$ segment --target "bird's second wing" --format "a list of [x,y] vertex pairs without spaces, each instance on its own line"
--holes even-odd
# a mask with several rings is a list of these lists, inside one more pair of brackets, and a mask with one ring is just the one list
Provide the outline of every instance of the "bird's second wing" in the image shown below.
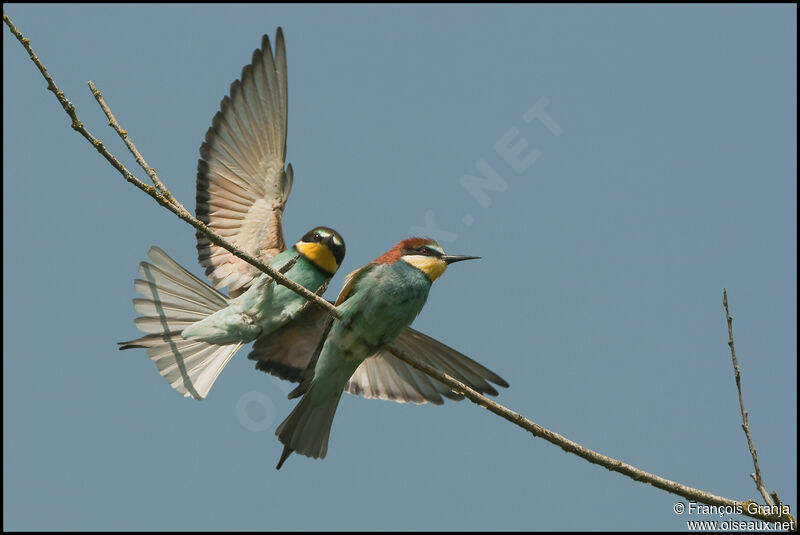
[[[464,397],[452,391],[449,387],[412,367],[385,350],[365,359],[355,372],[345,387],[345,392],[366,397],[402,402],[422,403],[429,402],[436,404],[443,403],[442,396],[456,400]],[[480,392],[491,395],[498,395],[497,391],[489,382],[508,388],[508,383],[492,371],[448,346],[414,329],[406,328],[391,345],[413,358],[449,375],[455,379]]]
[[[443,404],[442,396],[456,400],[464,397],[451,391],[449,387],[410,366],[387,351],[382,350],[364,360],[345,386],[345,392],[366,397],[402,402]],[[257,361],[256,368],[286,380],[298,382],[303,378],[303,373],[308,366],[325,328],[326,312],[315,306],[310,306],[299,318],[268,335],[257,340],[247,358]],[[492,371],[448,346],[411,328],[406,328],[391,345],[407,354],[447,374],[480,392],[496,396],[497,392],[490,382],[506,388],[508,383]]]
[[286,380],[299,383],[303,377],[303,373],[308,366],[318,345],[326,327],[327,313],[318,307],[311,305],[294,320],[265,336],[260,337],[256,340],[247,358],[256,361],[256,368]]
[[[268,36],[264,34],[261,48],[254,51],[251,63],[243,68],[241,79],[231,84],[230,95],[222,100],[220,110],[215,116],[200,150],[201,158],[198,162],[196,201],[197,217],[214,231],[240,248],[266,262],[285,248],[281,224],[282,213],[292,185],[292,166],[285,167],[287,116],[287,80],[285,47],[282,32],[278,27],[274,59]],[[229,294],[233,296],[243,292],[260,274],[259,270],[211,242],[204,235],[197,233],[197,245],[199,261],[215,288],[229,287]]]

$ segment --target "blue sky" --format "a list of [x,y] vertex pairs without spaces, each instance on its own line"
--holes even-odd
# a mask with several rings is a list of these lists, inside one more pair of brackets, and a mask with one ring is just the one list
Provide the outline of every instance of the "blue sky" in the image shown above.
[[[764,479],[797,513],[796,6],[220,6],[42,6],[4,4],[4,9],[26,36],[91,131],[143,179],[86,88],[92,79],[160,178],[187,207],[192,207],[198,148],[220,102],[262,38],[282,25],[287,41],[289,84],[288,160],[295,168],[295,184],[283,219],[288,242],[320,223],[339,230],[348,244],[345,264],[330,286],[334,296],[345,275],[412,233],[431,234],[449,253],[479,255],[483,260],[455,265],[438,281],[414,326],[471,356],[509,380],[497,401],[581,444],[667,478],[733,499],[758,499],[738,407],[722,306],[722,288],[728,289],[745,401]],[[291,409],[288,385],[260,372],[239,352],[202,403],[182,398],[167,386],[143,351],[118,352],[115,342],[135,337],[132,281],[150,245],[158,245],[199,276],[193,230],[127,183],[77,135],[18,42],[3,31],[3,351],[4,529],[356,530],[439,529],[458,530],[685,529],[686,518],[721,519],[673,513],[676,497],[585,462],[465,401],[437,406],[409,406],[346,396],[339,407],[326,460],[292,457],[279,473],[274,468],[281,450],[273,430]]]

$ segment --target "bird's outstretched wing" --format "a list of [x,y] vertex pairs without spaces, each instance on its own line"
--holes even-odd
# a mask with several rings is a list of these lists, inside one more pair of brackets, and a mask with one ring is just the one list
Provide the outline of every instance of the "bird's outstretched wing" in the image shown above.
[[[402,402],[443,404],[442,396],[459,401],[463,396],[452,391],[449,387],[407,364],[385,350],[369,357],[358,367],[344,388],[346,392],[367,397]],[[492,371],[466,356],[442,343],[412,328],[405,328],[391,345],[414,359],[445,373],[472,388],[484,394],[497,395],[497,391],[489,382],[508,388],[508,383]]]
[[[387,351],[380,351],[364,360],[345,386],[345,392],[366,397],[402,402],[443,404],[443,397],[457,400],[463,398],[445,385],[410,366]],[[324,311],[312,305],[301,317],[272,333],[257,340],[247,358],[257,361],[256,368],[286,380],[300,382],[323,333],[328,316]],[[414,329],[406,328],[391,345],[412,357],[450,375],[479,392],[496,395],[497,391],[489,382],[507,388],[508,383],[492,371],[450,347]]]
[[[291,188],[293,175],[291,165],[285,168],[287,120],[287,79],[285,47],[282,30],[277,28],[274,58],[268,35],[263,35],[261,48],[254,51],[251,63],[243,68],[241,78],[231,84],[230,95],[222,99],[220,111],[216,114],[200,149],[201,158],[198,162],[196,201],[197,217],[218,234],[266,263],[275,255],[285,249],[281,221],[283,210]],[[197,245],[199,260],[215,288],[228,287],[231,297],[242,293],[261,272],[223,248],[213,244],[204,235],[197,233]]]

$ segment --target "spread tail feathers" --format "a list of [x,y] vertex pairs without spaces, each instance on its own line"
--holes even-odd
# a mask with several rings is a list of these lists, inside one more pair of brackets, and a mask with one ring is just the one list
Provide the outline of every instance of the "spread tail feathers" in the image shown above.
[[139,330],[149,334],[135,340],[120,343],[120,349],[147,348],[149,357],[153,360],[159,372],[171,386],[187,397],[203,399],[226,364],[242,344],[218,345],[184,339],[181,335],[183,329],[225,307],[229,303],[223,295],[184,269],[159,248],[154,246],[147,254],[152,263],[141,262],[139,272],[142,278],[135,280],[135,289],[145,299],[134,299],[134,307],[142,316],[136,318],[135,323]]

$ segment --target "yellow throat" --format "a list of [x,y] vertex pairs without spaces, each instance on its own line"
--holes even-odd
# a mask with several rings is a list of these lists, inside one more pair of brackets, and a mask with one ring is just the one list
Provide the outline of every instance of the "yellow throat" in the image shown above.
[[441,258],[419,255],[409,255],[401,257],[401,259],[423,272],[433,283],[445,270],[447,265]]
[[311,262],[321,269],[332,275],[336,273],[338,265],[334,256],[327,246],[319,243],[304,242],[300,241],[294,246]]

